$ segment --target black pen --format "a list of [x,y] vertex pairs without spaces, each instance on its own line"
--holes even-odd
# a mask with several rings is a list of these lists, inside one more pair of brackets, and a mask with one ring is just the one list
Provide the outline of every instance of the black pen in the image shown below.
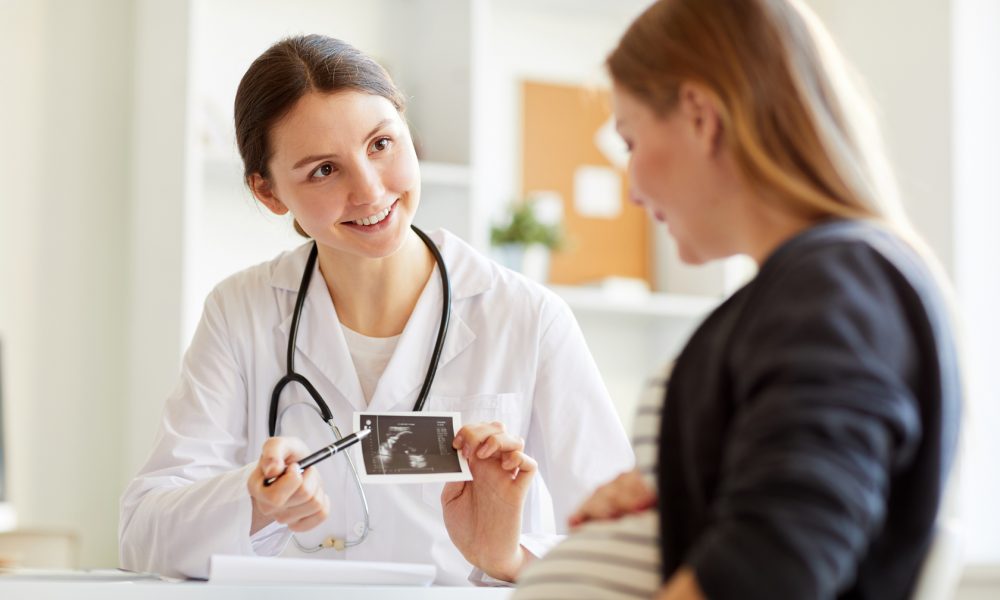
[[[338,453],[343,450],[364,439],[371,433],[371,429],[363,429],[339,440],[307,456],[297,463],[300,473],[309,467]],[[274,483],[284,472],[277,476],[266,479],[263,485],[266,487]]]

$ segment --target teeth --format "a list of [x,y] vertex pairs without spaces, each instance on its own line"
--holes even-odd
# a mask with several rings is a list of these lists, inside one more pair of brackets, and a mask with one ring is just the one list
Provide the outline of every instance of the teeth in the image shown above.
[[387,217],[390,212],[391,207],[387,207],[387,208],[373,215],[354,221],[355,224],[368,226],[369,225],[373,225],[379,222]]

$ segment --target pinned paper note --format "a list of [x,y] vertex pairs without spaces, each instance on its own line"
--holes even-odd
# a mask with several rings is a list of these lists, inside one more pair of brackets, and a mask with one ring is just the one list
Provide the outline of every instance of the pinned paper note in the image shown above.
[[613,219],[617,218],[622,213],[622,183],[620,174],[613,168],[600,166],[579,166],[574,173],[574,207],[577,214],[583,217]]

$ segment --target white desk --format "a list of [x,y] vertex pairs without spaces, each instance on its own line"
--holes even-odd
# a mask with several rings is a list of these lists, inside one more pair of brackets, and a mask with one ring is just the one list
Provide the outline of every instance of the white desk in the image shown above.
[[0,576],[0,598],[14,600],[114,600],[127,599],[156,600],[312,600],[328,598],[363,600],[502,600],[509,598],[513,590],[509,588],[435,587],[414,587],[400,586],[384,587],[362,586],[246,586],[214,585],[198,582],[173,583],[150,581],[128,582],[45,581],[7,580]]

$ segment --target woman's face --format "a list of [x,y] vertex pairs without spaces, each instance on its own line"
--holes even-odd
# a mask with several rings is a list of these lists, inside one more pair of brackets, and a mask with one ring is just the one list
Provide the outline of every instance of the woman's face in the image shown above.
[[391,102],[384,97],[357,91],[341,91],[330,94],[310,93],[302,97],[287,115],[274,125],[269,133],[271,149],[269,186],[272,200],[259,193],[258,197],[275,212],[291,211],[302,228],[319,243],[335,251],[368,258],[382,258],[395,252],[405,240],[419,202],[420,183],[418,163],[407,125]]
[[643,206],[659,221],[665,223],[678,245],[680,259],[691,264],[699,264],[729,254],[726,236],[726,225],[730,212],[719,187],[720,173],[715,159],[712,140],[704,136],[715,134],[702,128],[706,125],[684,107],[680,105],[665,116],[660,116],[628,91],[615,84],[612,96],[617,129],[631,152],[628,170],[632,200]]

